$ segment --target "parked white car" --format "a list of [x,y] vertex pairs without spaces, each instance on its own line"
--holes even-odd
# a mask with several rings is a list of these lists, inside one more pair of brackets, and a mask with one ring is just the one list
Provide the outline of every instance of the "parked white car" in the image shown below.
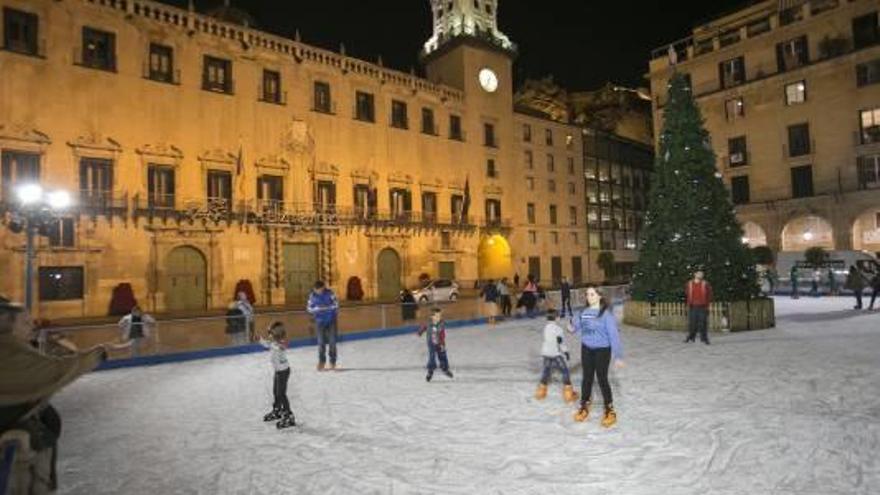
[[420,289],[413,291],[413,295],[416,301],[423,304],[428,302],[447,301],[453,301],[457,300],[459,292],[459,285],[453,281],[446,279],[437,279],[430,281],[427,285]]

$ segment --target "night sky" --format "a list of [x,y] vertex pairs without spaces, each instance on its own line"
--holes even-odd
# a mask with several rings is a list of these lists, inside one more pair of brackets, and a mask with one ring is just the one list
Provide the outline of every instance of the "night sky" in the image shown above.
[[[610,81],[631,86],[648,86],[643,79],[651,50],[661,45],[687,36],[694,25],[744,4],[744,0],[715,0],[708,2],[673,0],[654,1],[632,0],[501,0],[499,4],[499,26],[521,49],[515,68],[517,81],[553,75],[556,81],[570,90],[595,89]],[[349,55],[373,62],[381,54],[386,66],[406,71],[418,66],[417,53],[429,36],[431,19],[428,0],[232,0],[232,5],[246,10],[257,19],[263,30],[290,37],[298,28],[304,42],[336,51],[343,42]],[[196,0],[197,10],[202,11],[223,2],[219,0]],[[184,8],[188,0],[164,0]]]

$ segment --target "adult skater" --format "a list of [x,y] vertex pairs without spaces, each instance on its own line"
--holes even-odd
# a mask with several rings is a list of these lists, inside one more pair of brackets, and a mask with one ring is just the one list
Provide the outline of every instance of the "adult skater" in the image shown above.
[[878,292],[880,292],[880,270],[875,270],[871,279],[871,284],[872,292],[870,302],[868,309],[873,311],[873,307],[878,295]]
[[118,323],[121,334],[122,340],[131,342],[131,357],[138,357],[141,353],[141,348],[145,339],[149,338],[156,323],[154,319],[149,315],[144,313],[138,305],[134,305],[129,314],[124,316]]
[[570,357],[567,347],[564,342],[563,328],[557,322],[557,313],[554,308],[547,311],[547,323],[544,328],[543,333],[542,355],[543,367],[541,378],[535,396],[539,400],[546,398],[549,383],[553,370],[558,369],[562,375],[563,385],[563,397],[566,402],[573,402],[578,398],[573,389],[567,362]]
[[510,317],[512,306],[510,288],[508,283],[508,279],[505,277],[500,279],[496,285],[496,290],[498,294],[501,314],[505,317]]
[[856,302],[854,309],[859,310],[863,308],[862,294],[865,287],[865,279],[861,272],[855,265],[851,265],[845,283],[845,288],[853,292]]
[[[24,339],[29,323],[29,316],[24,308],[0,296],[0,390],[0,434],[10,430],[22,430],[28,433],[33,449],[37,451],[37,458],[19,473],[13,465],[11,476],[16,483],[24,483],[25,493],[44,493],[57,488],[56,466],[58,443],[61,432],[61,416],[48,402],[50,397],[80,376],[94,369],[107,357],[105,347],[98,346],[81,353],[75,352],[63,357],[42,355]],[[47,473],[41,472],[40,467],[49,465]]]
[[611,308],[594,285],[588,285],[585,290],[587,307],[574,318],[574,327],[581,339],[581,347],[583,374],[580,406],[574,417],[575,421],[582,422],[588,420],[591,403],[591,396],[594,376],[598,381],[605,405],[605,413],[601,423],[603,427],[610,427],[616,423],[617,417],[613,404],[612,392],[608,378],[609,367],[613,357],[618,367],[623,366],[622,349],[617,324]]
[[684,343],[694,342],[697,333],[699,332],[701,340],[706,346],[710,343],[708,337],[708,309],[712,299],[712,288],[708,281],[704,280],[704,272],[698,269],[694,274],[694,278],[688,282],[685,289],[686,297],[686,302],[688,309],[688,326],[689,334]]
[[790,271],[791,296],[792,299],[799,299],[798,285],[799,281],[798,276],[798,269],[795,263],[792,267]]
[[408,321],[416,318],[417,308],[418,305],[411,291],[405,288],[400,291],[399,299],[401,304],[401,317],[403,321]]
[[324,371],[327,360],[327,348],[329,345],[329,369],[335,370],[337,361],[337,339],[338,333],[337,318],[339,305],[336,296],[333,291],[326,287],[324,282],[320,280],[314,284],[314,288],[308,298],[307,310],[314,318],[318,343],[319,361],[317,367],[318,371]]
[[827,274],[829,286],[829,295],[834,296],[838,295],[837,281],[835,275],[833,266],[829,266]]
[[439,366],[442,372],[451,379],[453,375],[449,368],[448,358],[446,344],[446,337],[445,322],[442,316],[442,311],[439,307],[435,307],[432,311],[431,317],[429,322],[419,328],[417,335],[420,336],[425,332],[428,349],[428,356],[426,381],[430,382],[437,367],[437,362],[439,359]]
[[819,287],[819,283],[821,278],[821,273],[817,268],[813,273],[811,280],[811,286],[810,295],[813,297],[820,297]]
[[565,317],[567,307],[569,317],[573,316],[573,313],[571,303],[571,285],[568,280],[567,277],[563,276],[561,282],[560,286],[561,294],[561,317]]
[[538,286],[533,275],[529,274],[519,299],[517,307],[524,307],[526,312],[526,317],[533,317],[538,300]]
[[227,335],[229,345],[236,346],[246,345],[247,341],[247,324],[246,317],[235,301],[228,306],[226,314],[226,327],[225,331]]
[[276,428],[281,429],[295,426],[295,417],[291,409],[287,393],[288,383],[291,371],[286,353],[287,345],[286,332],[282,322],[276,321],[270,327],[268,331],[268,339],[261,338],[259,342],[264,347],[270,350],[270,358],[274,373],[273,378],[273,410],[264,416],[263,421],[268,422],[277,421]]
[[495,323],[495,319],[497,314],[498,302],[498,293],[496,283],[490,279],[483,283],[481,290],[479,294],[484,300],[484,311],[488,316],[488,323],[494,325]]

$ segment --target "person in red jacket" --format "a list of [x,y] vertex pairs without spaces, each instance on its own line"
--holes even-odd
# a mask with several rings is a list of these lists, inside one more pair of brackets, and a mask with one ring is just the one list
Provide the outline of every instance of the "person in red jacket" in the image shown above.
[[709,345],[707,323],[709,306],[712,300],[712,287],[704,278],[704,272],[698,269],[694,274],[694,278],[687,283],[685,291],[686,293],[686,301],[688,308],[688,326],[689,334],[684,343],[694,342],[697,332],[699,332],[701,340],[704,344]]

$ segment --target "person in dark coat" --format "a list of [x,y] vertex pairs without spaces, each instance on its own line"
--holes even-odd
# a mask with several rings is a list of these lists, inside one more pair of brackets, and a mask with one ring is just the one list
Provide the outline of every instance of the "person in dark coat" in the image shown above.
[[872,290],[871,298],[868,310],[873,310],[873,307],[878,295],[878,292],[880,292],[880,271],[875,271],[871,280],[871,284]]
[[845,283],[845,288],[852,291],[856,299],[856,304],[854,309],[859,310],[863,309],[862,295],[865,285],[865,279],[861,272],[855,265],[851,265]]
[[401,317],[403,321],[408,321],[416,318],[417,308],[417,303],[411,291],[405,288],[401,290],[399,298],[401,305]]
[[564,318],[566,314],[566,308],[569,316],[572,317],[573,313],[571,303],[571,285],[568,280],[567,277],[563,277],[560,285],[561,295],[561,317]]

